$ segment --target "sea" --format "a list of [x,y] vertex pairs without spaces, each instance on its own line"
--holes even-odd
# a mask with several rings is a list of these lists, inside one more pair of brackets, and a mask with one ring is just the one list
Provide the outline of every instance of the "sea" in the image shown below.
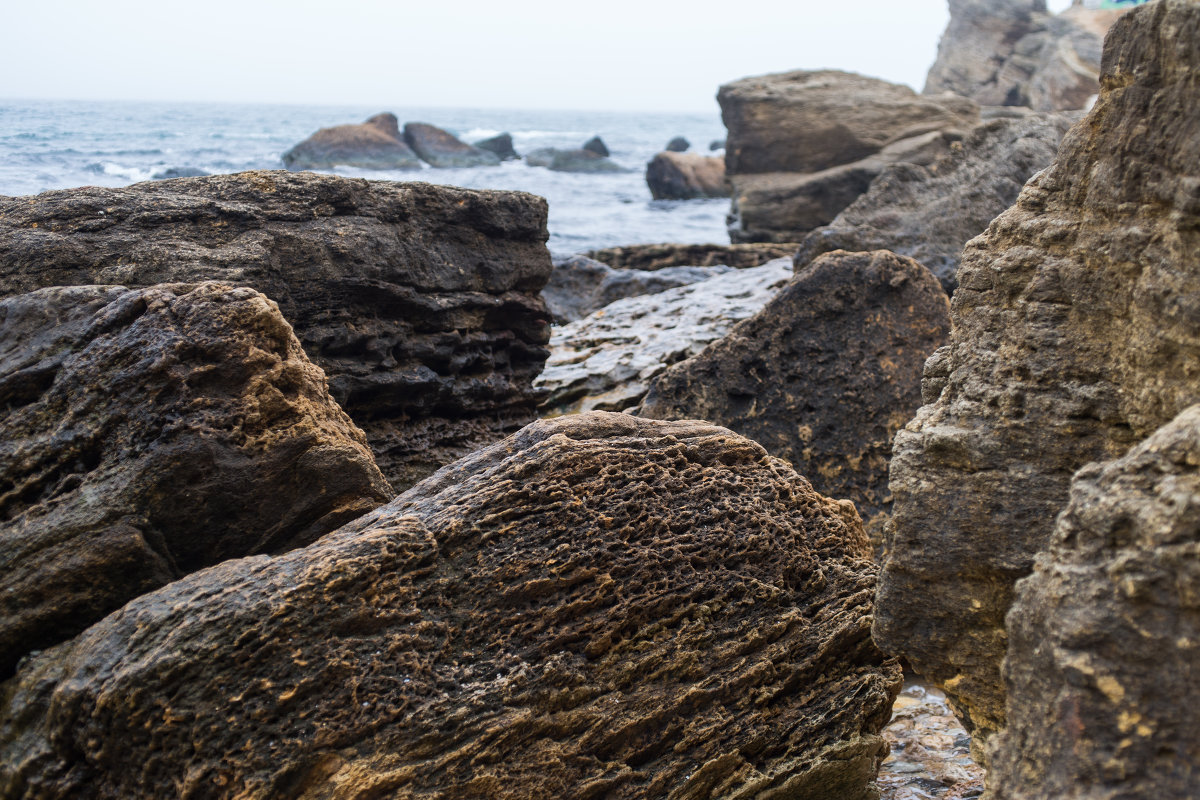
[[695,152],[710,153],[710,144],[724,141],[725,131],[715,104],[711,114],[327,106],[211,104],[193,103],[0,100],[0,195],[25,195],[89,185],[117,187],[154,179],[173,169],[211,174],[283,168],[280,155],[321,127],[361,122],[380,111],[394,112],[401,122],[418,121],[438,125],[470,143],[508,131],[519,154],[541,147],[577,148],[594,135],[602,137],[614,161],[630,170],[622,173],[586,174],[555,172],[514,160],[495,167],[398,171],[340,168],[330,171],[344,176],[403,181],[417,180],[476,189],[520,190],[545,197],[549,203],[549,248],[557,255],[603,247],[654,242],[728,243],[725,221],[729,200],[653,201],[644,179],[645,164],[675,136],[686,137]]

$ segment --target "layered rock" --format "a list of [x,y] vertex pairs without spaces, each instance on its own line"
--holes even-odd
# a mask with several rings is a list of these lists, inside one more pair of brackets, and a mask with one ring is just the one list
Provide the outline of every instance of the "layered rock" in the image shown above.
[[712,266],[723,265],[738,268],[756,267],[778,258],[791,256],[796,252],[797,244],[785,243],[747,243],[727,245],[707,244],[656,243],[605,248],[583,254],[617,269],[656,270],[678,266]]
[[321,129],[283,154],[282,161],[289,169],[328,169],[340,165],[371,169],[420,169],[423,164],[401,135],[396,117],[389,113],[381,113],[370,118],[362,124],[336,126]]
[[500,163],[501,157],[495,153],[466,144],[445,130],[427,123],[411,122],[405,124],[403,132],[404,140],[420,158],[435,168],[461,168],[481,166],[492,166]]
[[328,394],[323,372],[309,361],[275,303],[251,289],[204,283],[133,289],[93,286],[51,288],[0,300],[0,558],[0,678],[9,677],[21,656],[66,640],[131,599],[213,563],[255,553],[279,553],[306,544],[392,498],[391,490],[375,465],[363,435]]
[[598,261],[579,255],[553,259],[554,269],[542,295],[557,324],[565,324],[585,317],[619,299],[661,292],[673,288],[699,282],[733,270],[727,266],[695,267],[671,267],[653,271],[614,269]]
[[803,478],[746,439],[703,422],[661,423],[620,415],[591,414],[537,424],[447,469],[380,510],[292,554],[228,561],[132,602],[71,642],[31,662],[0,697],[0,795],[51,798],[202,796],[218,798],[418,796],[444,798],[781,796],[857,800],[876,797],[870,783],[887,748],[880,735],[900,682],[900,667],[880,654],[869,637],[875,570],[852,506],[823,497]]
[[141,184],[119,189],[89,187],[20,198],[0,198],[0,296],[48,286],[99,283],[135,285],[214,279],[255,288],[277,301],[309,355],[328,374],[331,393],[366,432],[383,471],[398,488],[409,486],[445,463],[532,420],[539,395],[530,385],[546,359],[550,317],[538,294],[550,274],[545,200],[523,193],[472,191],[414,183],[373,182],[306,173],[250,172],[240,174]]
[[1194,711],[1200,702],[1200,684],[1195,679],[1200,631],[1200,406],[1192,406],[1119,459],[1085,466],[1072,479],[1069,504],[1057,520],[1049,548],[1038,556],[1033,574],[1019,582],[1007,623],[1009,642],[1003,670],[1008,693],[1008,728],[992,742],[989,796],[1001,800],[1045,798],[1194,797],[1200,793],[1196,756],[1200,749],[1200,727]]
[[886,478],[892,438],[920,405],[921,368],[926,358],[947,339],[950,304],[935,278],[917,262],[885,251],[849,253],[839,251],[822,256],[804,269],[754,316],[741,322],[699,354],[670,367],[655,378],[636,414],[659,419],[705,419],[728,427],[762,444],[773,455],[787,460],[825,494],[853,501],[876,542],[891,505]]
[[1066,135],[1055,163],[1028,183],[1016,204],[966,247],[952,306],[953,336],[926,365],[923,392],[926,405],[896,438],[891,470],[895,525],[880,587],[876,637],[883,647],[904,655],[919,673],[942,684],[979,739],[1004,726],[1005,693],[999,670],[1008,637],[1004,622],[1016,580],[1031,572],[1034,556],[1049,543],[1054,517],[1066,504],[1069,478],[1085,463],[1117,457],[1200,398],[1200,266],[1193,255],[1200,250],[1200,86],[1200,49],[1200,6],[1184,0],[1157,0],[1118,19],[1106,42],[1101,95],[1093,112]]
[[521,159],[514,149],[511,134],[507,133],[502,133],[495,136],[476,142],[474,146],[482,150],[494,153],[502,160],[517,160]]
[[653,199],[684,199],[728,197],[731,193],[725,181],[725,165],[724,158],[679,152],[664,151],[658,154],[646,165],[646,180]]

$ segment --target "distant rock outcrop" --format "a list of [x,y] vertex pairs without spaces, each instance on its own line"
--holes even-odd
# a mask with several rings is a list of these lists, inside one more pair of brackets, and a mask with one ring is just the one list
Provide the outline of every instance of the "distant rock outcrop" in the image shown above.
[[132,602],[68,644],[30,662],[0,697],[0,788],[38,798],[166,797],[261,798],[335,796],[352,800],[389,796],[529,798],[805,797],[814,800],[866,800],[877,796],[871,782],[888,749],[880,734],[901,681],[900,665],[882,656],[869,638],[875,571],[858,518],[849,504],[821,496],[800,476],[747,439],[704,422],[664,423],[610,413],[544,421],[439,473],[387,506],[292,554],[227,561]]
[[491,152],[499,157],[502,161],[507,160],[519,160],[520,156],[514,151],[512,136],[508,133],[502,133],[495,136],[477,142],[473,145],[482,150]]
[[722,157],[665,151],[656,155],[648,164],[646,170],[646,180],[653,199],[686,199],[730,197],[730,190],[725,181],[725,163]]
[[282,161],[290,170],[327,169],[341,165],[369,169],[421,169],[422,163],[400,134],[397,117],[389,113],[382,113],[372,117],[362,124],[336,126],[321,129],[282,155]]
[[581,149],[592,153],[597,156],[606,158],[611,155],[609,149],[599,136],[594,136],[583,144]]
[[786,243],[748,243],[727,245],[704,244],[657,243],[606,248],[590,251],[584,255],[618,269],[656,270],[676,266],[706,266],[725,265],[740,269],[760,266],[772,260],[793,255],[799,245]]
[[628,170],[610,159],[599,155],[592,151],[584,149],[562,149],[547,147],[530,151],[525,158],[527,165],[546,167],[554,171],[590,173],[617,172],[627,172]]
[[657,293],[669,289],[699,282],[732,270],[729,266],[696,267],[690,266],[671,267],[652,271],[614,268],[582,255],[554,258],[554,270],[542,294],[557,324],[564,324],[583,318],[595,311],[623,298]]
[[458,168],[482,166],[493,166],[501,162],[500,155],[466,144],[445,130],[426,123],[410,122],[405,124],[403,134],[404,140],[420,158],[436,168]]
[[685,152],[690,148],[690,142],[684,137],[680,136],[676,136],[669,141],[665,147],[664,150],[668,152],[676,152],[680,153]]

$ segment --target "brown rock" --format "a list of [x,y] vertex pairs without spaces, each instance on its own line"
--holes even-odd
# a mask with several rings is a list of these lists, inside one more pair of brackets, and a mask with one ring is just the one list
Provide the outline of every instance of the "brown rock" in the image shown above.
[[493,166],[500,163],[502,157],[491,151],[478,148],[463,142],[448,132],[430,123],[405,123],[403,136],[405,141],[420,158],[437,168],[460,168],[482,166]]
[[646,174],[647,183],[654,199],[684,199],[729,197],[730,191],[725,182],[725,160],[720,157],[669,151],[664,151],[656,155],[647,165]]
[[417,156],[401,137],[396,116],[389,113],[382,113],[372,117],[362,124],[337,126],[321,129],[282,155],[282,162],[290,169],[327,169],[340,165],[371,169],[419,169],[423,166]]
[[794,254],[798,245],[790,243],[752,243],[727,245],[662,243],[624,246],[596,250],[583,254],[617,269],[654,270],[677,266],[708,266],[725,265],[739,269],[760,266],[774,259]]
[[704,423],[659,423],[616,414],[591,414],[540,423],[439,473],[384,508],[292,554],[229,561],[132,602],[69,644],[43,654],[3,689],[0,736],[0,795],[51,798],[202,796],[218,798],[415,796],[449,798],[777,796],[866,800],[885,746],[879,734],[901,680],[898,664],[882,657],[869,637],[874,570],[860,524],[849,505],[822,497],[805,480],[748,440]]

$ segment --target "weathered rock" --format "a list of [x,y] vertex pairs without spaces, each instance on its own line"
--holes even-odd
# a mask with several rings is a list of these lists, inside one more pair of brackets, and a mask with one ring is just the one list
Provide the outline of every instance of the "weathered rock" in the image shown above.
[[921,368],[926,358],[948,338],[949,302],[934,277],[921,264],[883,250],[869,253],[834,252],[822,256],[802,270],[754,316],[739,323],[700,354],[669,367],[655,378],[636,414],[659,419],[705,419],[730,428],[762,444],[773,455],[787,460],[823,493],[854,502],[873,540],[880,542],[891,499],[887,489],[887,470],[892,438],[921,404]]
[[733,270],[730,266],[695,267],[691,266],[673,267],[653,271],[617,269],[582,255],[573,255],[554,259],[554,270],[542,294],[557,324],[564,324],[580,319],[622,298],[658,293],[664,290],[699,282]]
[[828,224],[811,232],[801,244],[796,255],[797,267],[802,267],[822,253],[835,250],[862,251],[886,249],[919,261],[937,276],[948,293],[954,291],[960,254],[967,241],[986,230],[987,224],[1015,201],[1023,185],[1033,174],[1052,163],[1060,141],[1075,118],[1065,114],[1037,114],[983,123],[960,144],[951,145],[950,152],[927,166],[903,162],[885,168],[865,192]]
[[545,200],[522,193],[465,190],[417,183],[374,182],[323,175],[274,171],[146,183],[118,189],[92,187],[0,200],[0,295],[28,292],[44,286],[102,283],[138,286],[214,279],[255,288],[277,301],[311,359],[327,372],[332,395],[367,433],[382,471],[397,488],[406,488],[444,464],[531,421],[540,396],[530,385],[546,358],[550,316],[538,294],[550,274]]
[[991,798],[1031,800],[1035,798],[1192,797],[1200,795],[1200,777],[1195,758],[1200,748],[1200,727],[1195,712],[1200,700],[1200,684],[1194,678],[1200,641],[1200,406],[1192,406],[1118,460],[1085,466],[1073,478],[1068,507],[1057,519],[1049,548],[1038,556],[1033,574],[1018,582],[1008,621],[1009,644],[1003,670],[1008,692],[1008,728],[992,741],[988,780]]
[[599,136],[594,136],[582,145],[582,149],[600,157],[608,158],[611,154],[607,146]]
[[481,166],[492,166],[500,163],[501,158],[495,153],[472,146],[461,141],[448,132],[430,124],[409,122],[404,125],[404,140],[420,158],[436,168],[461,168]]
[[336,126],[321,129],[283,154],[282,161],[289,169],[327,169],[340,165],[370,169],[419,169],[423,166],[417,156],[400,135],[397,118],[391,113],[382,113],[372,117],[362,124]]
[[653,199],[683,199],[729,197],[731,192],[725,181],[725,165],[723,157],[665,151],[658,154],[647,164],[646,180]]
[[392,498],[392,492],[374,463],[364,437],[328,394],[323,372],[309,361],[275,303],[251,289],[205,283],[133,289],[94,286],[54,288],[0,300],[0,521],[0,679],[10,676],[21,656],[68,639],[134,597],[215,562],[255,553],[280,552],[308,543]]
[[778,258],[794,255],[798,244],[748,243],[731,245],[662,243],[636,245],[599,249],[583,254],[617,269],[655,270],[677,266],[709,266],[724,265],[736,268],[756,267]]
[[421,796],[439,798],[787,796],[834,800],[866,800],[886,746],[879,734],[900,684],[900,667],[879,653],[869,638],[874,570],[859,522],[850,505],[817,495],[808,482],[752,442],[704,422],[659,423],[621,415],[593,414],[542,422],[441,472],[384,508],[292,554],[228,561],[133,602],[61,648],[45,653],[4,688],[0,752],[0,795],[48,798],[204,796],[226,798]]
[[520,156],[514,151],[512,136],[508,133],[502,133],[500,134],[477,142],[473,145],[482,150],[494,153],[502,160],[519,160]]
[[668,142],[664,149],[669,152],[686,152],[690,147],[690,143],[684,136],[676,136]]
[[586,317],[554,330],[551,340],[551,354],[536,386],[549,392],[543,407],[551,414],[564,414],[595,409],[621,411],[636,405],[644,395],[651,380],[668,366],[703,351],[708,344],[724,336],[735,323],[756,313],[792,277],[790,257],[759,266],[717,276],[705,281],[650,295],[619,300]]
[[1085,463],[1117,457],[1200,398],[1200,198],[1200,48],[1200,5],[1182,0],[1159,0],[1127,14],[1114,25],[1106,44],[1102,95],[1093,111],[1066,135],[1055,163],[1028,183],[1016,204],[966,247],[952,306],[953,335],[925,366],[924,407],[895,440],[891,474],[895,525],[880,587],[876,636],[884,648],[905,656],[919,673],[941,684],[980,740],[1005,725],[1005,694],[999,671],[1007,639],[1004,623],[1015,581],[1031,571],[1034,555],[1048,545],[1055,515],[1066,505],[1069,478]]

